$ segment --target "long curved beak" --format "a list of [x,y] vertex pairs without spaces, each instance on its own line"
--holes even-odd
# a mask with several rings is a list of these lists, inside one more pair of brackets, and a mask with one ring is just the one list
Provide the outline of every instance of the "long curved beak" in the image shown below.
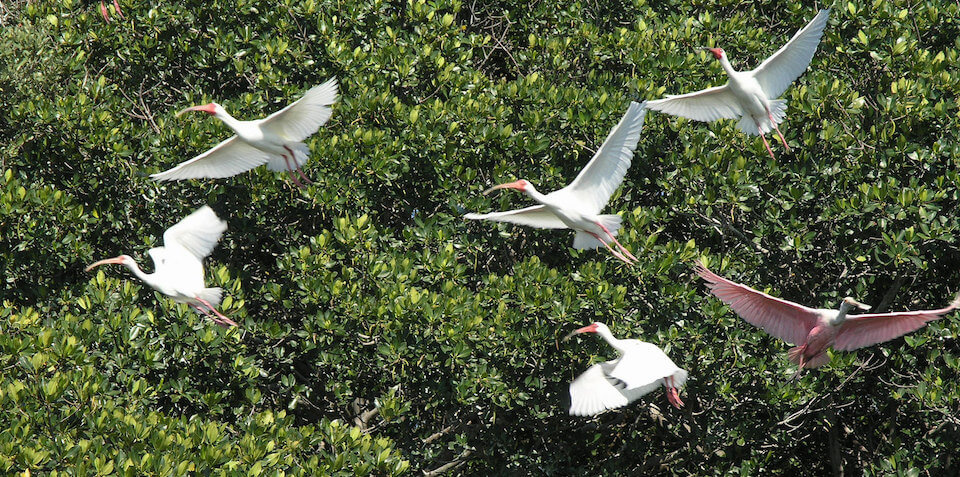
[[572,337],[578,334],[588,332],[596,332],[597,328],[596,324],[592,324],[587,326],[580,328],[571,332],[564,337],[562,341],[565,342],[569,340]]
[[509,188],[520,190],[524,190],[523,189],[522,181],[518,180],[513,182],[500,184],[487,189],[487,190],[483,191],[483,194],[486,195],[495,190]]
[[122,264],[123,262],[122,255],[114,258],[104,259],[96,262],[90,265],[83,270],[87,272],[98,266],[108,264]]
[[847,298],[845,301],[851,305],[862,310],[870,310],[871,306],[861,303],[852,298]]
[[175,114],[175,117],[178,117],[188,112],[195,111],[203,111],[204,105],[199,105],[197,106],[192,106],[184,109],[180,111]]

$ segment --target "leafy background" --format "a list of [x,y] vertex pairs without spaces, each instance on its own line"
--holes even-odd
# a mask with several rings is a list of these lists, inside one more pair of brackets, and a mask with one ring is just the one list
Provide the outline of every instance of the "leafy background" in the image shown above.
[[[550,191],[574,177],[632,101],[721,84],[720,65],[692,47],[721,45],[739,68],[751,68],[782,45],[822,7],[793,1],[614,1],[236,0],[164,2],[120,1],[125,17],[105,22],[95,1],[0,3],[0,273],[0,467],[6,472],[93,474],[472,474],[939,475],[957,471],[960,348],[956,313],[900,340],[834,356],[830,364],[793,382],[785,344],[742,322],[691,277],[690,262],[699,257],[731,278],[808,305],[832,307],[847,294],[885,310],[940,307],[957,292],[959,256],[957,247],[960,9],[955,1],[838,1],[811,67],[785,94],[790,107],[784,127],[793,155],[775,146],[776,160],[728,121],[705,124],[649,113],[633,167],[608,209],[625,216],[623,241],[641,261],[631,269],[602,252],[571,250],[571,233],[463,221],[460,214],[527,205],[521,194],[479,195],[490,184],[523,177]],[[308,141],[314,155],[305,170],[316,184],[303,193],[264,168],[224,180],[157,183],[146,177],[202,152],[229,134],[223,124],[198,116],[173,118],[173,110],[214,99],[243,119],[263,117],[330,77],[339,78],[342,96],[328,125]],[[142,261],[167,227],[206,202],[231,227],[207,263],[208,282],[229,291],[221,309],[244,326],[226,331],[143,286],[119,268],[84,274],[85,264],[126,252]],[[595,319],[609,323],[615,334],[657,342],[690,374],[682,412],[669,407],[659,391],[622,410],[584,419],[566,416],[567,383],[590,364],[614,353],[594,336],[560,344],[562,335]]]

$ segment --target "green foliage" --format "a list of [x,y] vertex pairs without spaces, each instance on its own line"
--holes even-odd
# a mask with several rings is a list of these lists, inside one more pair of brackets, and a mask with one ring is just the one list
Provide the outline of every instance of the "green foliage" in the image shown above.
[[[790,108],[783,128],[794,154],[775,147],[776,161],[729,120],[706,124],[650,113],[628,178],[607,209],[624,216],[622,241],[641,261],[628,269],[604,252],[571,250],[572,233],[463,221],[460,214],[528,205],[518,194],[479,195],[489,185],[523,176],[546,192],[571,181],[633,100],[691,91],[723,82],[721,67],[693,46],[722,45],[741,70],[758,65],[816,13],[801,2],[570,2],[359,0],[120,2],[127,18],[104,23],[94,2],[57,2],[9,2],[0,7],[0,272],[4,273],[0,312],[0,466],[6,472],[145,473],[388,474],[444,468],[464,473],[751,475],[846,472],[870,475],[942,475],[957,467],[952,451],[960,436],[958,317],[952,315],[904,338],[856,352],[834,352],[831,363],[792,382],[785,344],[742,322],[690,277],[689,264],[702,256],[718,273],[807,305],[832,307],[846,294],[889,310],[943,306],[956,291],[960,132],[959,6],[941,2],[842,2],[833,6],[830,24],[810,68],[784,95]],[[226,180],[156,183],[146,177],[204,151],[230,134],[221,123],[198,116],[172,117],[182,107],[215,99],[242,119],[262,118],[331,76],[340,79],[342,96],[328,125],[308,140],[313,156],[305,171],[316,183],[302,194],[264,167]],[[597,319],[609,323],[615,334],[659,343],[690,374],[683,412],[668,408],[659,391],[630,407],[587,420],[566,416],[567,383],[591,363],[610,358],[614,351],[590,336],[561,344],[566,332]],[[227,331],[138,283],[122,267],[85,274],[81,268],[96,259],[127,253],[143,262],[166,228],[205,202],[227,221],[230,229],[207,262],[207,283],[226,289],[222,311],[244,326]]]

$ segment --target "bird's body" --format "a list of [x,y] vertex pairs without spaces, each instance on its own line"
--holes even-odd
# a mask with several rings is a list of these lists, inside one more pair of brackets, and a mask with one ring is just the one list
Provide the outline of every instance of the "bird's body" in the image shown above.
[[[541,194],[525,179],[492,187],[484,192],[505,188],[521,190],[540,204],[522,209],[484,214],[466,214],[464,218],[476,220],[492,220],[549,229],[559,229],[568,228],[576,231],[573,247],[579,249],[589,249],[605,246],[617,257],[629,263],[637,259],[614,238],[621,225],[621,217],[613,214],[601,216],[600,212],[621,183],[630,165],[639,139],[646,110],[643,105],[632,102],[624,116],[611,132],[599,150],[571,184],[548,194]],[[609,243],[615,243],[620,252],[613,249]]]
[[668,401],[677,408],[683,405],[676,390],[683,386],[687,378],[687,372],[679,367],[659,348],[653,344],[634,339],[618,339],[614,337],[607,326],[602,323],[594,323],[571,333],[568,337],[579,333],[592,332],[600,335],[621,354],[618,358],[591,366],[571,383],[569,387],[571,399],[570,414],[582,416],[597,414],[605,410],[621,407],[655,390],[661,386],[665,386]]
[[233,130],[235,135],[202,154],[169,170],[150,176],[157,180],[178,180],[196,178],[220,178],[232,176],[266,163],[271,171],[288,171],[292,179],[298,186],[303,187],[297,177],[309,182],[300,169],[308,160],[310,149],[302,141],[317,131],[331,116],[330,105],[337,100],[338,85],[335,78],[309,90],[300,99],[266,118],[247,121],[238,120],[225,111],[223,107],[215,103],[191,107],[181,111],[177,115],[190,111],[202,111],[216,117]]
[[728,305],[746,321],[796,346],[788,352],[789,359],[799,365],[799,369],[818,367],[829,362],[828,349],[848,351],[890,340],[923,327],[927,322],[938,319],[960,306],[960,295],[946,307],[942,309],[869,314],[847,315],[852,308],[870,309],[850,297],[842,299],[839,309],[816,309],[771,296],[717,275],[698,262],[694,271],[707,282],[711,293]]
[[760,135],[769,154],[774,157],[764,134],[776,130],[788,152],[789,148],[778,126],[786,116],[786,100],[777,99],[806,69],[816,50],[829,17],[829,9],[824,9],[805,27],[797,32],[787,44],[753,70],[747,71],[736,71],[731,64],[722,48],[707,48],[720,62],[729,79],[725,85],[682,95],[668,95],[664,99],[647,101],[649,108],[670,114],[705,122],[721,119],[739,119],[738,128],[749,135]]
[[164,246],[152,248],[148,252],[154,263],[154,273],[144,273],[130,255],[124,255],[99,261],[87,267],[88,271],[97,266],[105,264],[122,264],[148,285],[177,302],[186,303],[209,316],[218,324],[237,326],[235,322],[222,315],[216,308],[220,304],[222,291],[220,288],[209,288],[205,286],[202,261],[213,249],[227,226],[208,206],[204,206],[180,221],[164,233]]

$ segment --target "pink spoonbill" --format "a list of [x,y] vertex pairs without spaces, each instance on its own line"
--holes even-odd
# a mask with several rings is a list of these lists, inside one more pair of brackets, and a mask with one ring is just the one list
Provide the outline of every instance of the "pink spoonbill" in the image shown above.
[[298,100],[264,119],[245,121],[234,119],[220,104],[212,103],[190,107],[178,112],[177,116],[190,111],[201,111],[217,118],[233,130],[236,134],[204,153],[163,172],[150,176],[159,181],[199,178],[221,178],[235,175],[266,163],[268,168],[273,171],[287,170],[294,183],[301,188],[306,187],[298,180],[297,175],[306,182],[310,183],[300,168],[308,160],[309,148],[302,142],[327,122],[332,113],[330,107],[338,98],[338,81],[334,78],[309,90]]
[[[616,238],[622,219],[618,214],[598,215],[622,181],[631,163],[640,135],[646,110],[643,104],[631,102],[627,112],[613,129],[591,160],[568,186],[545,195],[537,191],[531,183],[524,179],[494,186],[486,190],[484,194],[499,189],[517,189],[541,204],[521,209],[483,214],[467,213],[464,218],[476,220],[484,219],[550,229],[570,228],[576,231],[573,247],[577,249],[593,249],[605,245],[614,256],[629,264],[637,260]],[[620,252],[610,246],[614,243]]]
[[686,381],[688,373],[679,367],[659,348],[653,344],[634,339],[618,339],[614,337],[607,326],[603,323],[595,322],[585,327],[575,330],[564,338],[564,342],[574,335],[582,333],[597,333],[621,354],[619,358],[605,362],[594,364],[572,382],[569,387],[571,399],[570,414],[579,416],[594,415],[606,410],[621,407],[653,391],[662,385],[666,388],[666,397],[670,403],[679,409],[683,404],[679,397],[678,390]]
[[945,308],[930,310],[848,315],[853,308],[867,310],[871,308],[850,297],[843,298],[838,309],[815,309],[769,295],[715,274],[698,261],[695,265],[695,272],[706,281],[711,293],[733,309],[742,319],[795,346],[787,352],[789,360],[799,365],[798,373],[805,368],[815,368],[829,362],[828,349],[848,351],[887,341],[916,330],[952,311],[960,306],[960,294]]
[[220,313],[216,308],[220,304],[222,292],[221,288],[205,288],[202,260],[210,254],[228,225],[218,217],[210,207],[204,206],[165,231],[163,236],[164,246],[152,248],[148,252],[154,263],[154,273],[144,273],[131,256],[125,255],[99,261],[92,264],[84,270],[88,271],[103,264],[114,264],[123,265],[132,271],[134,275],[156,290],[168,296],[176,302],[188,304],[209,317],[216,323],[222,326],[237,326],[237,323]]
[[817,48],[828,20],[830,9],[824,9],[819,12],[807,26],[797,32],[788,43],[752,71],[735,71],[722,48],[707,48],[721,64],[728,77],[728,82],[724,85],[682,95],[668,95],[664,99],[648,101],[648,108],[695,120],[707,122],[722,119],[739,119],[738,128],[748,135],[760,135],[770,156],[775,157],[764,134],[775,128],[787,152],[791,151],[777,125],[786,118],[786,100],[777,99],[807,68]]

